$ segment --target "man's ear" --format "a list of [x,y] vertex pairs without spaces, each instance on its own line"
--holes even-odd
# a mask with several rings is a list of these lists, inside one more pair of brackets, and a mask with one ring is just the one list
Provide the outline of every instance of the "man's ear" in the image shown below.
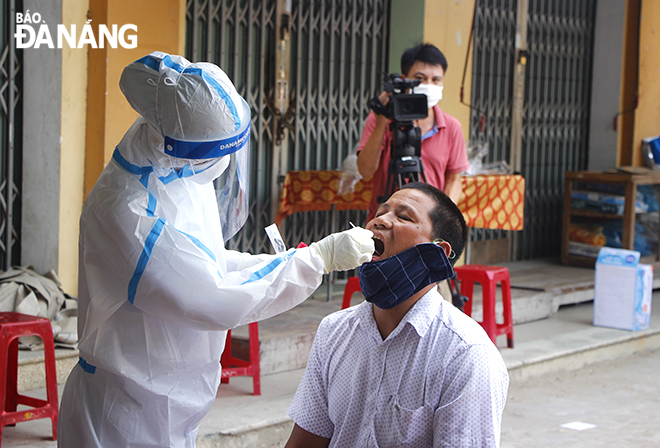
[[434,243],[443,249],[448,259],[449,259],[451,252],[452,252],[451,245],[447,242],[443,240],[436,240],[438,241],[434,241]]

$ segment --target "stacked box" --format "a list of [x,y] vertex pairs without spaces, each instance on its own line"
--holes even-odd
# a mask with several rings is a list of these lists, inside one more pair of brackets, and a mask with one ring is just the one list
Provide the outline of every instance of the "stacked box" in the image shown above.
[[635,331],[646,329],[650,324],[651,301],[653,278],[653,266],[639,263],[640,253],[636,251],[603,247],[600,251],[596,262],[594,308],[593,325]]

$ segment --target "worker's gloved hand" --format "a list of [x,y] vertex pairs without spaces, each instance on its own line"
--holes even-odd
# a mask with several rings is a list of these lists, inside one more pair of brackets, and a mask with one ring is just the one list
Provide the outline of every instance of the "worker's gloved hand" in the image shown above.
[[370,231],[360,227],[356,227],[342,232],[332,234],[317,242],[311,244],[310,247],[322,258],[325,267],[323,271],[327,274],[335,270],[341,271],[354,269],[364,263],[371,261],[374,250],[373,233]]

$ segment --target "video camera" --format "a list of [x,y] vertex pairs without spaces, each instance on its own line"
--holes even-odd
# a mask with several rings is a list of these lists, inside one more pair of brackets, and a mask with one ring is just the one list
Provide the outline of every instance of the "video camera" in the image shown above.
[[404,93],[422,83],[418,80],[403,78],[397,73],[389,74],[383,73],[382,78],[385,92],[392,94],[387,105],[383,106],[378,97],[373,98],[369,104],[371,108],[375,113],[383,115],[389,119],[400,122],[409,122],[418,119],[426,118],[428,114],[426,94]]
[[421,129],[414,124],[414,120],[423,119],[428,116],[427,96],[423,94],[405,93],[409,90],[419,85],[422,81],[403,78],[398,74],[383,74],[382,79],[385,91],[391,94],[388,104],[384,107],[378,96],[369,101],[369,105],[374,112],[384,116],[391,120],[389,127],[392,135],[390,153],[390,164],[388,168],[388,178],[385,191],[385,196],[378,196],[378,201],[383,203],[396,189],[409,182],[425,181],[424,171],[421,156]]

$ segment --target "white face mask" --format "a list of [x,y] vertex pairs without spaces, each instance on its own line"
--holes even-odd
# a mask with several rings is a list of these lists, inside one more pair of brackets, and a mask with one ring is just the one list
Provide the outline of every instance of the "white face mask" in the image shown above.
[[423,94],[427,96],[427,101],[429,109],[435,106],[442,98],[443,86],[439,86],[432,84],[421,84],[414,88],[414,94]]

